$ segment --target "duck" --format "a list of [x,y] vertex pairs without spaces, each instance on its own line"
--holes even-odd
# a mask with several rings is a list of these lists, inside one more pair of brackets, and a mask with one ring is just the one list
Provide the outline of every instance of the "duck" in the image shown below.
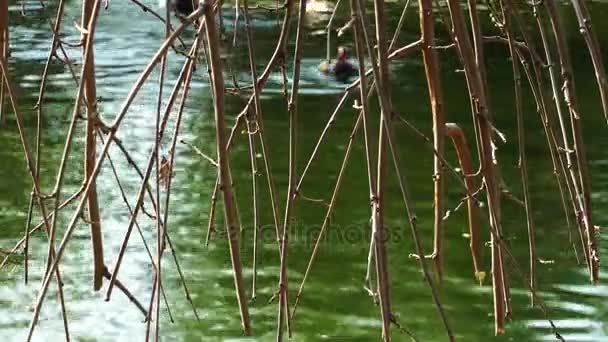
[[179,14],[185,16],[187,16],[193,12],[195,8],[197,8],[199,4],[199,0],[172,0],[171,2],[174,10]]
[[319,65],[319,69],[322,73],[326,74],[330,74],[334,76],[337,80],[343,82],[347,82],[349,78],[353,77],[358,75],[358,69],[351,63],[347,59],[347,52],[345,47],[341,46],[337,50],[337,55],[335,63],[331,65],[327,62],[323,62]]

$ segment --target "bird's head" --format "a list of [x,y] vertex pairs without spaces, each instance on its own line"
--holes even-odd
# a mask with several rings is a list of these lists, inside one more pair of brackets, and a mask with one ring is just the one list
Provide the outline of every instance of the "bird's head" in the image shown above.
[[347,59],[347,55],[346,50],[344,47],[340,46],[339,48],[338,46],[337,56],[337,60],[340,61],[344,61]]

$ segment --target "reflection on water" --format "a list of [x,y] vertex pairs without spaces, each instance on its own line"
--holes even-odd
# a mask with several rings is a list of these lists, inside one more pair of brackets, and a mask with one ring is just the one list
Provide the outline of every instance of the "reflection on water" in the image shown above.
[[[242,339],[226,240],[218,237],[205,249],[204,238],[216,170],[182,145],[178,148],[169,230],[201,320],[197,322],[185,297],[170,255],[165,256],[164,284],[175,323],[171,323],[165,310],[161,331],[166,338],[180,340]],[[323,242],[294,321],[294,341],[372,341],[380,337],[379,311],[363,289],[369,233],[367,188],[362,137],[358,137],[329,230],[331,235]],[[571,249],[540,125],[531,99],[526,99],[526,107],[533,207],[538,231],[539,257],[550,262],[539,265],[540,292],[551,318],[568,341],[607,341],[607,286],[589,286],[584,266],[577,265]],[[159,46],[165,27],[130,3],[114,1],[100,17],[95,49],[98,92],[103,117],[108,121],[116,114],[129,88]],[[88,226],[79,225],[62,263],[71,333],[75,338],[113,341],[143,339],[146,330],[140,312],[118,291],[109,303],[103,300],[104,291],[92,292]],[[459,211],[448,219],[446,277],[442,286],[442,298],[459,341],[486,341],[493,335],[491,287],[475,285],[468,249],[466,215]],[[389,247],[393,308],[403,323],[423,341],[444,340],[436,313],[415,261],[407,256],[413,249],[395,185],[389,195],[396,199],[389,203]],[[317,65],[325,56],[323,37],[311,34],[305,42],[302,70],[299,133],[302,168],[344,87],[318,73]],[[22,235],[30,188],[12,119],[0,131],[0,155],[5,163],[0,169],[0,246],[8,250]],[[524,215],[514,203],[504,202],[505,231],[520,267],[508,262],[513,294],[514,318],[501,340],[519,341],[552,340],[550,325],[539,310],[531,309],[518,269],[528,265]],[[35,123],[32,108],[49,46],[48,22],[28,16],[15,23],[11,32],[12,66],[29,131],[33,132]],[[29,285],[24,285],[21,267],[14,265],[0,274],[0,335],[9,340],[23,340],[45,263],[45,239],[39,234],[34,240]],[[580,40],[572,39],[580,79],[579,84],[593,178],[597,225],[605,225],[606,215],[601,211],[608,189],[608,179],[604,173],[608,143],[599,112],[599,101],[588,60]],[[510,138],[509,143],[498,147],[507,186],[517,195],[519,190],[510,68],[501,47],[489,47],[491,92],[498,128]],[[56,64],[52,66],[46,104],[43,174],[45,190],[50,188],[72,108],[73,81],[66,67]],[[395,127],[420,220],[420,228],[429,248],[431,237],[432,155],[406,127]],[[328,199],[356,116],[348,101],[302,187],[306,197]],[[275,73],[262,94],[266,133],[281,200],[287,183],[287,114],[282,96],[281,74]],[[430,119],[422,64],[416,56],[392,66],[396,109],[424,131],[430,132]],[[257,300],[251,304],[254,331],[260,342],[273,338],[276,322],[276,303],[268,304],[276,289],[279,266],[276,240],[266,238],[260,256]],[[143,165],[152,146],[157,86],[151,81],[139,95],[118,134],[139,164]],[[187,107],[181,138],[213,155],[214,132],[206,70],[199,67]],[[102,206],[106,264],[113,266],[129,217],[107,164],[98,178]],[[303,275],[315,235],[326,208],[317,202],[301,201],[298,205],[295,238],[291,240],[289,281],[293,297]],[[232,164],[245,238],[242,247],[246,281],[250,283],[252,258],[249,160],[245,138],[238,134]],[[133,234],[119,278],[146,304],[152,289],[152,268],[139,235]],[[469,127],[469,112],[462,74],[453,72],[457,65],[453,55],[444,52],[444,83],[449,120]],[[276,16],[257,11],[254,16],[260,70],[271,55],[276,37]],[[38,340],[60,340],[64,333],[53,285],[36,334]],[[227,64],[242,84],[249,80],[244,36],[239,36],[239,48],[225,51]],[[134,201],[138,186],[136,174],[116,149],[110,155],[118,169],[130,200]],[[69,2],[64,21],[66,40],[76,42],[78,35],[71,23],[79,20],[80,10],[75,2]],[[79,186],[82,155],[79,151],[72,156],[66,195]],[[144,216],[139,220],[147,241],[153,241],[154,221]],[[262,225],[271,225],[268,194],[262,190]],[[175,80],[183,58],[172,54],[169,65],[170,80]],[[449,207],[455,207],[463,194],[457,186],[449,187]],[[417,31],[414,14],[400,43],[411,41]],[[240,99],[228,98],[227,111],[235,114],[243,107]],[[310,33],[324,28],[327,16],[309,22]],[[608,15],[607,4],[593,5],[594,18]],[[398,20],[398,7],[391,7],[391,22]],[[485,250],[485,269],[489,270],[489,250]],[[78,49],[67,49],[72,57],[81,56]],[[395,329],[394,339],[408,341]],[[226,11],[226,22],[232,22],[232,11]],[[11,6],[11,15],[16,16],[20,8]],[[570,11],[564,10],[569,23],[573,23]],[[335,44],[348,43],[348,37],[342,37]],[[338,20],[342,26],[348,17],[341,15]],[[227,25],[227,35],[232,36],[231,25]],[[601,22],[598,30],[608,32]],[[156,7],[156,0],[145,2]]]

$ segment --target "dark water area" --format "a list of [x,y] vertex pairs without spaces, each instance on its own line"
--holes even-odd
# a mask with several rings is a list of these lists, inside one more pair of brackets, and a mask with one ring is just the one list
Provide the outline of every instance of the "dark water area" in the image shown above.
[[[204,243],[216,169],[181,143],[177,150],[168,228],[201,321],[197,321],[184,294],[172,257],[166,252],[163,267],[163,282],[175,323],[171,323],[164,307],[161,328],[163,340],[212,341],[267,341],[275,338],[277,302],[268,303],[278,287],[279,261],[265,179],[260,176],[262,237],[256,301],[249,304],[255,337],[242,338],[226,236],[218,234],[207,248]],[[293,341],[378,341],[381,333],[380,311],[363,288],[369,243],[369,203],[363,134],[359,132],[325,240],[321,246],[293,322]],[[528,87],[524,87],[525,121],[532,207],[537,231],[539,293],[553,322],[567,341],[608,341],[608,289],[603,268],[599,285],[590,285],[585,265],[576,264],[542,126]],[[504,234],[517,263],[506,262],[512,288],[513,318],[502,337],[493,336],[492,293],[490,278],[490,248],[482,251],[487,279],[481,287],[474,278],[469,248],[467,218],[464,209],[452,213],[446,222],[445,277],[439,292],[458,341],[540,341],[553,339],[550,326],[540,310],[530,307],[528,294],[518,269],[527,270],[528,253],[525,213],[518,203],[503,199]],[[111,1],[109,9],[101,11],[95,41],[96,76],[101,117],[108,123],[116,116],[129,89],[164,39],[164,25],[128,1]],[[116,290],[110,302],[104,301],[105,287],[99,292],[92,292],[92,261],[88,225],[79,223],[61,263],[71,334],[76,341],[128,341],[145,339],[145,326],[141,312]],[[415,251],[397,184],[391,170],[387,219],[392,309],[402,323],[422,341],[443,341],[446,337],[416,260],[409,255]],[[591,172],[594,221],[601,227],[607,226],[608,216],[603,210],[608,202],[608,128],[604,122],[591,62],[570,6],[561,8],[569,36]],[[317,66],[326,57],[323,31],[329,15],[310,12],[307,18],[300,85],[298,135],[298,171],[302,170],[345,86],[319,73]],[[48,21],[55,13],[49,9],[23,17],[17,4],[11,6],[11,70],[29,138],[34,142],[36,98],[51,38]],[[5,107],[6,120],[0,131],[0,249],[9,250],[23,235],[31,187],[13,114]],[[518,198],[523,198],[519,176],[513,81],[507,47],[489,42],[486,49],[491,103],[497,127],[508,139],[497,146],[504,185]],[[0,335],[5,341],[24,340],[46,262],[46,237],[38,233],[31,241],[30,283],[24,285],[22,264],[16,263],[0,271]],[[51,191],[74,103],[75,84],[66,66],[56,63],[52,65],[45,99],[42,170],[43,191]],[[396,123],[394,132],[400,146],[401,160],[414,199],[425,250],[430,253],[432,240],[432,151],[407,126]],[[351,98],[337,116],[333,127],[303,183],[303,196],[329,201],[356,117]],[[418,53],[390,65],[394,109],[429,136],[431,132],[431,117],[423,63]],[[265,128],[281,209],[284,205],[288,165],[288,119],[280,72],[274,72],[262,94]],[[154,143],[158,70],[137,98],[117,134],[142,168]],[[188,100],[180,138],[215,156],[215,129],[207,67],[198,67]],[[292,304],[327,207],[321,202],[299,200],[289,246],[289,291]],[[244,231],[241,247],[245,281],[250,292],[252,273],[252,237],[251,174],[246,135],[238,133],[231,157],[235,190]],[[98,178],[107,266],[113,267],[130,217],[106,162]],[[440,51],[447,120],[464,128],[472,148],[474,143],[466,84],[453,51]],[[133,233],[120,274],[121,281],[147,306],[153,286],[153,270],[139,235]],[[261,71],[271,56],[278,33],[276,15],[257,10],[253,15],[258,66]],[[63,327],[55,287],[52,283],[35,336],[36,341],[63,340]],[[232,72],[242,84],[249,81],[246,42],[241,22],[237,48],[223,50],[228,77]],[[118,169],[130,202],[135,202],[140,180],[118,149],[112,147],[110,157]],[[608,56],[608,2],[598,1],[589,4],[604,56]],[[79,147],[68,162],[65,198],[82,184],[83,147]],[[79,3],[68,1],[63,31],[66,41],[77,42],[80,35],[71,23],[80,21]],[[418,20],[413,6],[397,47],[417,40]],[[456,207],[465,193],[448,173],[448,210]],[[172,52],[168,66],[168,93],[185,58]],[[226,106],[229,127],[245,103],[239,98],[228,96]],[[155,241],[155,221],[144,215],[138,220],[149,243]],[[391,29],[398,23],[402,2],[388,4]],[[233,9],[225,9],[226,36],[232,38]],[[74,206],[68,207],[59,218],[60,229],[66,226]],[[345,6],[336,19],[338,27],[349,21]],[[350,35],[334,39],[334,43],[352,47]],[[394,341],[409,341],[408,337],[393,329]],[[84,124],[78,125],[77,145],[82,146]],[[69,55],[79,61],[80,49],[68,48]],[[456,165],[456,156],[449,144],[447,158]],[[161,12],[158,1],[149,0],[144,3]],[[483,223],[484,241],[489,240],[488,226]],[[183,39],[191,43],[193,33],[190,29]],[[218,228],[224,227],[219,205]]]

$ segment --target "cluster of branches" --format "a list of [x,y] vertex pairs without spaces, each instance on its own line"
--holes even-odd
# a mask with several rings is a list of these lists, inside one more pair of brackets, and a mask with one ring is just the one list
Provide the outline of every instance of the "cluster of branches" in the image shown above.
[[[261,73],[256,70],[255,39],[247,0],[235,1],[235,27],[243,19],[251,74],[251,85],[237,86],[235,93],[247,100],[231,130],[226,126],[224,98],[227,91],[219,49],[224,42],[220,39],[222,1],[204,0],[174,28],[171,24],[169,2],[164,17],[136,0],[131,1],[165,23],[166,38],[132,86],[113,122],[107,123],[97,114],[93,45],[102,0],[83,0],[82,22],[77,27],[81,34],[82,62],[79,72],[70,61],[60,36],[65,0],[58,0],[56,19],[50,23],[53,36],[39,91],[35,146],[30,145],[11,82],[8,60],[8,2],[0,3],[0,103],[11,102],[33,187],[24,236],[11,251],[25,250],[24,272],[27,282],[29,239],[35,231],[44,231],[48,238],[47,264],[27,337],[31,339],[51,282],[56,284],[63,315],[66,338],[70,338],[59,264],[79,220],[90,226],[94,263],[93,288],[100,291],[104,278],[108,280],[105,299],[109,300],[115,286],[125,293],[147,318],[147,338],[155,336],[158,341],[162,288],[161,261],[168,244],[181,276],[181,270],[171,241],[168,220],[175,149],[195,67],[202,59],[207,65],[213,98],[216,135],[216,157],[208,156],[190,146],[216,167],[217,177],[210,205],[207,242],[214,236],[218,197],[222,199],[237,298],[244,334],[252,334],[240,249],[241,224],[234,196],[229,155],[240,127],[245,126],[250,159],[254,234],[251,296],[255,299],[258,264],[258,231],[260,227],[260,174],[265,176],[280,260],[277,291],[277,340],[281,341],[290,328],[322,239],[328,225],[356,137],[363,132],[369,195],[371,229],[366,288],[380,307],[383,341],[391,340],[391,324],[416,339],[397,319],[391,309],[385,219],[388,168],[394,169],[415,248],[414,252],[449,340],[455,339],[437,289],[443,275],[443,234],[446,217],[446,172],[453,176],[466,194],[461,204],[467,203],[474,274],[481,282],[484,276],[480,250],[482,215],[489,223],[495,330],[500,335],[511,312],[510,289],[504,263],[511,261],[518,276],[525,280],[534,304],[551,323],[556,339],[562,339],[537,293],[534,221],[528,185],[522,83],[527,83],[535,101],[548,146],[568,225],[572,216],[580,236],[580,245],[592,282],[598,280],[599,260],[596,231],[591,214],[590,183],[582,131],[582,116],[577,103],[572,64],[560,13],[554,0],[526,3],[503,0],[484,1],[500,36],[483,36],[477,0],[466,0],[468,21],[459,0],[449,0],[441,4],[428,0],[418,0],[420,38],[401,47],[396,47],[410,1],[406,1],[401,19],[390,42],[386,39],[387,25],[385,1],[373,0],[373,10],[362,0],[349,0],[351,19],[341,30],[351,30],[360,78],[348,86],[328,120],[303,170],[296,169],[299,79],[307,1],[288,0],[273,10],[284,16],[272,56]],[[512,62],[523,206],[527,219],[529,247],[529,270],[521,269],[502,236],[501,201],[506,192],[500,186],[500,166],[495,147],[502,134],[494,126],[484,55],[484,44],[490,42],[504,43]],[[356,116],[323,223],[293,305],[289,306],[288,259],[290,226],[298,200],[303,199],[302,184],[348,98],[355,99]],[[50,193],[42,193],[40,186],[41,124],[46,98],[44,92],[51,60],[66,63],[78,90],[54,187]],[[393,130],[394,123],[402,123],[414,131],[434,155],[433,178],[434,237],[432,254],[426,256],[417,225],[417,216]],[[263,105],[260,95],[274,70],[282,72],[289,125],[289,177],[287,197],[282,208],[274,184],[269,149],[264,136]],[[432,120],[432,139],[413,126],[392,102],[389,62],[410,57],[420,51],[425,69]],[[439,22],[446,27],[464,72],[471,108],[476,154],[470,152],[462,128],[446,119],[438,50],[434,30]],[[155,69],[160,70],[156,116],[154,146],[143,169],[134,162],[117,134],[133,101]],[[109,165],[130,216],[122,245],[111,270],[104,261],[101,216],[95,182],[103,165]],[[152,297],[147,308],[117,278],[134,226],[143,240],[154,270]],[[608,82],[585,1],[570,0],[594,66],[604,114],[608,119]],[[82,187],[62,201],[66,164],[73,150],[78,120],[85,120],[85,155]],[[170,94],[163,94],[168,54],[187,26],[194,25],[197,31]],[[117,148],[137,171],[141,180],[135,204],[128,203],[118,172],[108,152],[111,147]],[[155,220],[156,252],[149,249],[137,220],[142,212]],[[288,42],[292,34],[292,20],[297,17],[291,87],[287,83]],[[71,203],[77,203],[58,243],[58,212]],[[445,137],[452,139],[460,164],[460,173],[445,157]],[[523,26],[523,11],[532,11],[536,27]],[[37,207],[43,221],[33,226],[33,208]],[[485,193],[488,213],[482,213],[479,197]],[[370,133],[373,120],[379,121],[379,134]],[[370,109],[370,101],[378,101],[379,114]],[[186,298],[193,303],[182,275]],[[150,203],[153,213],[144,211],[144,202]],[[328,37],[332,35],[333,14],[328,27]],[[161,149],[168,149],[168,159],[162,156]],[[474,155],[479,164],[477,171],[473,165]],[[173,127],[171,139],[166,130]]]

